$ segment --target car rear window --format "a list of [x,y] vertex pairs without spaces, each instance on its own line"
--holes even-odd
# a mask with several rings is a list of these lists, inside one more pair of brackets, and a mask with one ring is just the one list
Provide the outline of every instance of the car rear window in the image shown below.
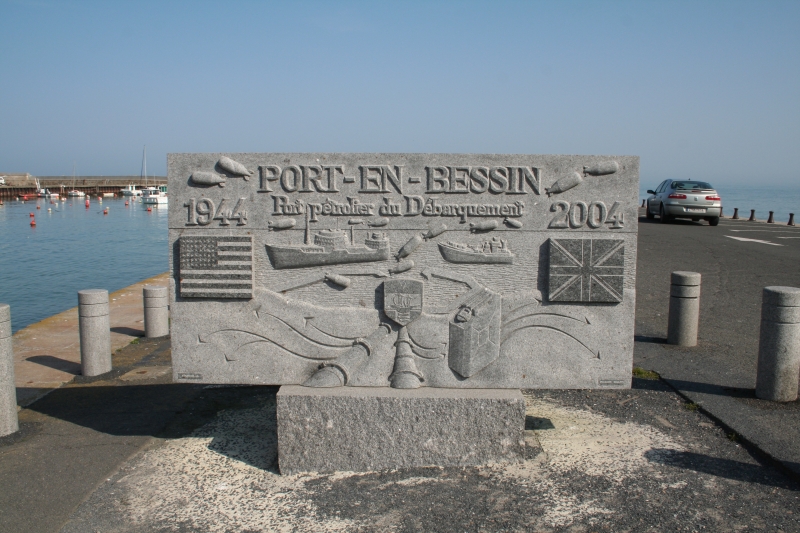
[[694,181],[676,181],[672,183],[672,189],[678,189],[689,190],[694,189],[709,190],[713,190],[713,188],[710,184],[706,182]]

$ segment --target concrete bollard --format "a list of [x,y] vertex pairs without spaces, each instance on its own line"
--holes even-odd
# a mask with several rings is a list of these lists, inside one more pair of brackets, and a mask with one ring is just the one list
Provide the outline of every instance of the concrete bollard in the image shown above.
[[720,207],[720,217],[723,218],[724,218],[723,209],[723,207]]
[[739,219],[738,208],[734,208],[734,215],[733,215],[732,219]]
[[800,375],[800,288],[774,286],[763,289],[756,386],[756,396],[761,399],[785,402],[797,400],[798,394],[798,379]]
[[110,336],[109,309],[108,291],[103,289],[90,289],[78,291],[79,307],[79,321],[82,375],[87,376],[96,376],[111,371],[112,367]]
[[794,213],[790,213],[789,216],[789,220],[787,225],[791,226],[795,226],[794,217]]
[[14,433],[19,430],[18,422],[13,353],[11,329],[10,308],[8,304],[0,304],[0,437]]
[[699,301],[701,285],[701,277],[700,273],[681,271],[671,273],[671,280],[667,342],[674,345],[685,346],[695,346],[697,341],[699,314]]
[[774,213],[773,211],[769,211],[769,215],[768,218],[767,223],[774,223]]
[[751,209],[751,213],[749,218],[748,221],[756,221],[755,216],[755,209]]
[[167,288],[162,286],[145,286],[143,290],[144,320],[145,330],[145,334],[146,338],[162,337],[169,334],[169,318]]

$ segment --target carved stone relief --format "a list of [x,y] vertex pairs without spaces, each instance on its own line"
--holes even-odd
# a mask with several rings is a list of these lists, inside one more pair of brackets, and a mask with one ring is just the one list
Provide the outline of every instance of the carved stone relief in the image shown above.
[[636,251],[638,159],[630,157],[377,154],[175,154],[169,159],[170,191],[179,201],[170,203],[170,242],[174,244],[173,355],[176,380],[218,383],[303,384],[310,387],[387,386],[404,389],[423,387],[627,387],[632,345],[625,335],[633,326],[632,278],[625,276],[625,247],[634,261]]

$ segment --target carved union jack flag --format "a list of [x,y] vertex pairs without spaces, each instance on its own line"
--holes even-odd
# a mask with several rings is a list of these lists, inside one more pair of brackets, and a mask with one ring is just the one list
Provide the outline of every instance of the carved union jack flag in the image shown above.
[[604,239],[549,239],[549,302],[592,302],[615,303],[622,302],[624,265],[624,241]]

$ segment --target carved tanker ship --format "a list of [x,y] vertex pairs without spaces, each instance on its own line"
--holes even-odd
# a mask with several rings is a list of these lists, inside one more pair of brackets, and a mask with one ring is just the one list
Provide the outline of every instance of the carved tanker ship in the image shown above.
[[513,264],[514,255],[509,249],[506,241],[501,239],[492,238],[492,240],[484,242],[482,246],[478,248],[465,244],[452,242],[442,243],[438,244],[441,255],[447,261],[453,263],[488,264]]
[[389,240],[385,233],[373,232],[366,238],[363,246],[355,245],[352,226],[349,239],[346,231],[337,229],[327,229],[316,232],[313,236],[313,244],[310,243],[310,228],[307,220],[305,234],[305,244],[299,245],[266,245],[267,252],[274,269],[295,268],[339,264],[382,261],[389,259]]

